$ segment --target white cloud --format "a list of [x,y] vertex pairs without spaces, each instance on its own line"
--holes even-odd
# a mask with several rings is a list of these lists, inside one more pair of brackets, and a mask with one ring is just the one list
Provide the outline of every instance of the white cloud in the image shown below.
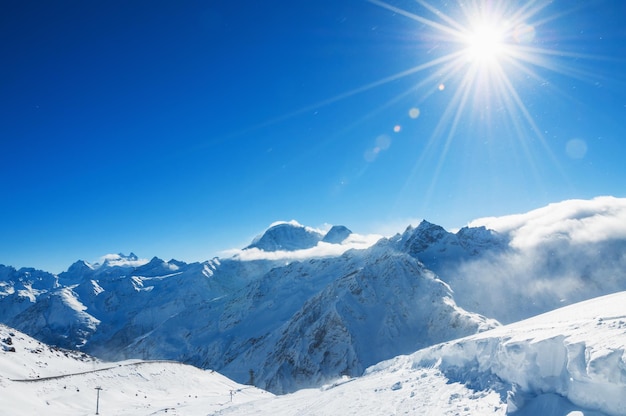
[[118,254],[107,254],[101,257],[98,262],[92,266],[97,267],[104,265],[106,262],[109,266],[132,267],[138,267],[146,264],[150,261],[147,259],[136,258],[131,252],[131,256],[126,256]]
[[574,244],[580,244],[593,243],[608,240],[626,238],[626,198],[618,198],[610,196],[603,196],[588,200],[568,200],[543,207],[526,213],[501,217],[491,217],[474,220],[469,225],[473,227],[483,225],[488,228],[510,235],[512,239],[512,246],[520,248],[536,246],[551,240],[567,240]]
[[[330,229],[330,226],[326,224],[325,223],[323,227],[317,228],[302,225],[298,221],[294,220],[289,220],[291,221],[276,221],[271,224],[268,228],[271,228],[278,225],[285,224],[291,225],[297,227],[305,228],[306,230],[324,234]],[[324,228],[327,227],[329,228]]]
[[314,247],[306,249],[291,251],[282,250],[267,252],[257,248],[243,249],[244,250],[236,249],[228,250],[223,253],[225,257],[232,257],[236,259],[245,261],[256,260],[302,260],[312,258],[338,256],[351,249],[365,249],[376,243],[382,236],[376,234],[362,235],[353,233],[345,240],[340,244],[333,244],[324,242],[320,242]]
[[483,226],[511,236],[511,250],[494,253],[454,265],[440,272],[440,277],[447,281],[459,295],[455,297],[459,305],[498,319],[502,322],[511,322],[567,304],[597,296],[626,289],[625,271],[626,267],[626,198],[598,197],[590,200],[569,200],[554,204],[522,214],[495,218],[484,218],[473,221],[470,226]]

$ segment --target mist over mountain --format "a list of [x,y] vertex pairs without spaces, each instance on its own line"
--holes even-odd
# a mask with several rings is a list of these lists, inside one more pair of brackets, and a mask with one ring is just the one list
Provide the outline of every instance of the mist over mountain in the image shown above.
[[567,201],[517,216],[479,220],[453,233],[426,221],[363,249],[353,249],[355,241],[363,246],[368,241],[343,226],[334,226],[325,234],[291,221],[274,224],[246,248],[231,257],[190,264],[175,260],[143,259],[133,254],[105,255],[98,263],[78,261],[58,275],[32,269],[0,266],[0,321],[49,344],[83,351],[104,359],[170,359],[221,372],[239,382],[254,380],[254,384],[280,394],[318,385],[339,376],[357,376],[376,362],[494,327],[589,298],[626,289],[623,272],[626,268],[626,204],[624,199],[605,197],[587,201]]

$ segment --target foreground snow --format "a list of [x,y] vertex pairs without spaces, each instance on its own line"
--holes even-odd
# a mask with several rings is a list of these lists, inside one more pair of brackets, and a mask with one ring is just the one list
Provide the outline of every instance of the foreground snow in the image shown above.
[[118,365],[111,368],[58,378],[29,381],[15,381],[2,388],[2,403],[11,410],[8,414],[33,415],[37,414],[56,415],[81,415],[94,414],[96,409],[97,387],[101,387],[99,402],[99,413],[105,415],[137,415],[174,414],[205,415],[234,404],[271,396],[271,394],[253,387],[240,385],[221,375],[177,363],[161,362],[137,362]]
[[218,415],[338,415],[431,415],[435,416],[472,415],[504,415],[507,407],[502,403],[498,394],[492,391],[476,392],[459,383],[449,383],[448,379],[437,369],[414,369],[407,367],[378,373],[355,379],[345,378],[323,388],[302,390],[292,394],[259,401],[241,404],[220,410]]
[[[509,413],[522,414],[545,414],[561,415],[564,409],[586,409],[585,414],[626,415],[626,292],[620,292],[562,308],[536,317],[459,340],[442,344],[419,351],[414,354],[382,363],[369,369],[368,374],[395,372],[400,369],[436,367],[452,381],[459,381],[480,391],[494,390],[506,395]],[[594,413],[589,410],[596,410],[604,413]]]
[[[239,384],[215,372],[201,370],[194,367],[173,362],[148,362],[135,360],[113,363],[102,362],[82,354],[49,347],[13,329],[0,324],[0,415],[94,415],[98,403],[101,415],[144,415],[167,414],[206,415],[235,404],[272,396],[272,394],[256,388]],[[101,388],[97,402],[97,387]]]
[[[441,344],[370,367],[362,378],[342,378],[320,389],[309,389],[282,396],[276,396],[255,388],[238,384],[216,373],[170,362],[127,362],[108,364],[81,355],[48,348],[24,335],[1,326],[0,375],[0,414],[86,415],[95,413],[96,387],[101,387],[100,414],[133,415],[178,414],[191,415],[350,415],[418,414],[423,415],[480,415],[609,416],[626,414],[626,291],[570,306],[520,322],[462,339]],[[67,374],[63,377],[48,379],[43,378],[55,374]],[[5,342],[8,337],[12,338],[10,346]],[[13,381],[20,378],[32,381]]]

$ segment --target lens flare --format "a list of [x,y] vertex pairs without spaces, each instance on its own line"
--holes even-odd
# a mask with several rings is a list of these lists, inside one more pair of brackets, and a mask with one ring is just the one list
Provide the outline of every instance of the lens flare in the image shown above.
[[409,117],[412,119],[416,119],[418,118],[420,114],[420,110],[418,108],[414,107],[409,110]]
[[[599,57],[562,49],[550,49],[545,39],[551,40],[557,48],[559,44],[554,41],[555,28],[549,26],[563,14],[552,15],[547,12],[552,0],[531,0],[523,2],[479,0],[441,2],[441,7],[436,7],[425,0],[415,0],[417,13],[403,9],[381,0],[367,0],[371,3],[402,17],[416,21],[416,37],[422,45],[433,45],[424,56],[427,60],[414,67],[385,80],[394,80],[400,77],[423,75],[413,91],[426,90],[421,106],[432,93],[450,91],[436,100],[438,121],[406,180],[407,185],[426,173],[431,179],[430,189],[426,193],[424,200],[428,200],[435,188],[447,162],[448,154],[457,140],[464,140],[463,146],[472,145],[476,151],[496,151],[493,147],[484,147],[484,143],[498,143],[507,140],[515,153],[514,159],[537,184],[543,183],[537,160],[547,158],[565,178],[563,170],[534,118],[525,96],[528,92],[550,84],[545,77],[552,73],[586,81],[594,75],[584,71],[578,62],[583,59],[595,59]],[[569,157],[575,159],[583,158],[587,150],[585,142],[572,140],[565,149]],[[419,110],[411,109],[408,116],[415,119],[420,115]],[[478,141],[471,143],[471,137],[478,138],[483,146],[479,149]],[[552,92],[564,93],[550,86]],[[518,162],[522,159],[526,161],[523,165]],[[538,150],[543,152],[539,158]]]

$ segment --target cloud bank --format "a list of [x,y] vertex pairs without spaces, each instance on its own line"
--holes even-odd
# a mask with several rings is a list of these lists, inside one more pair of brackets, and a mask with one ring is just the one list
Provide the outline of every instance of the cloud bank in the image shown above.
[[234,249],[225,251],[224,256],[244,261],[259,260],[301,260],[314,258],[339,256],[351,249],[365,249],[370,247],[383,237],[380,235],[374,234],[362,235],[353,233],[340,244],[333,244],[321,241],[314,247],[306,249],[290,251],[283,250],[271,251],[264,251],[257,248],[242,249]]
[[579,301],[626,289],[626,199],[604,196],[588,200],[568,200],[522,214],[493,218],[484,218],[473,221],[469,226],[486,226],[510,237],[510,249],[500,253],[490,253],[475,259],[450,265],[439,273],[450,284],[457,294],[455,298],[461,306],[497,319],[504,323],[511,322]]
[[120,267],[139,267],[145,265],[150,261],[147,259],[139,258],[133,253],[127,256],[120,253],[121,254],[107,254],[103,256],[95,263],[90,265],[95,268],[100,267],[105,264],[108,266],[113,267],[117,266]]
[[614,239],[626,239],[626,198],[618,198],[610,196],[603,196],[588,200],[569,200],[554,204],[522,214],[499,217],[491,217],[474,220],[468,225],[472,227],[483,226],[508,235],[512,238],[512,246],[522,248],[537,246],[549,241],[565,239],[574,244],[583,244],[594,243]]

